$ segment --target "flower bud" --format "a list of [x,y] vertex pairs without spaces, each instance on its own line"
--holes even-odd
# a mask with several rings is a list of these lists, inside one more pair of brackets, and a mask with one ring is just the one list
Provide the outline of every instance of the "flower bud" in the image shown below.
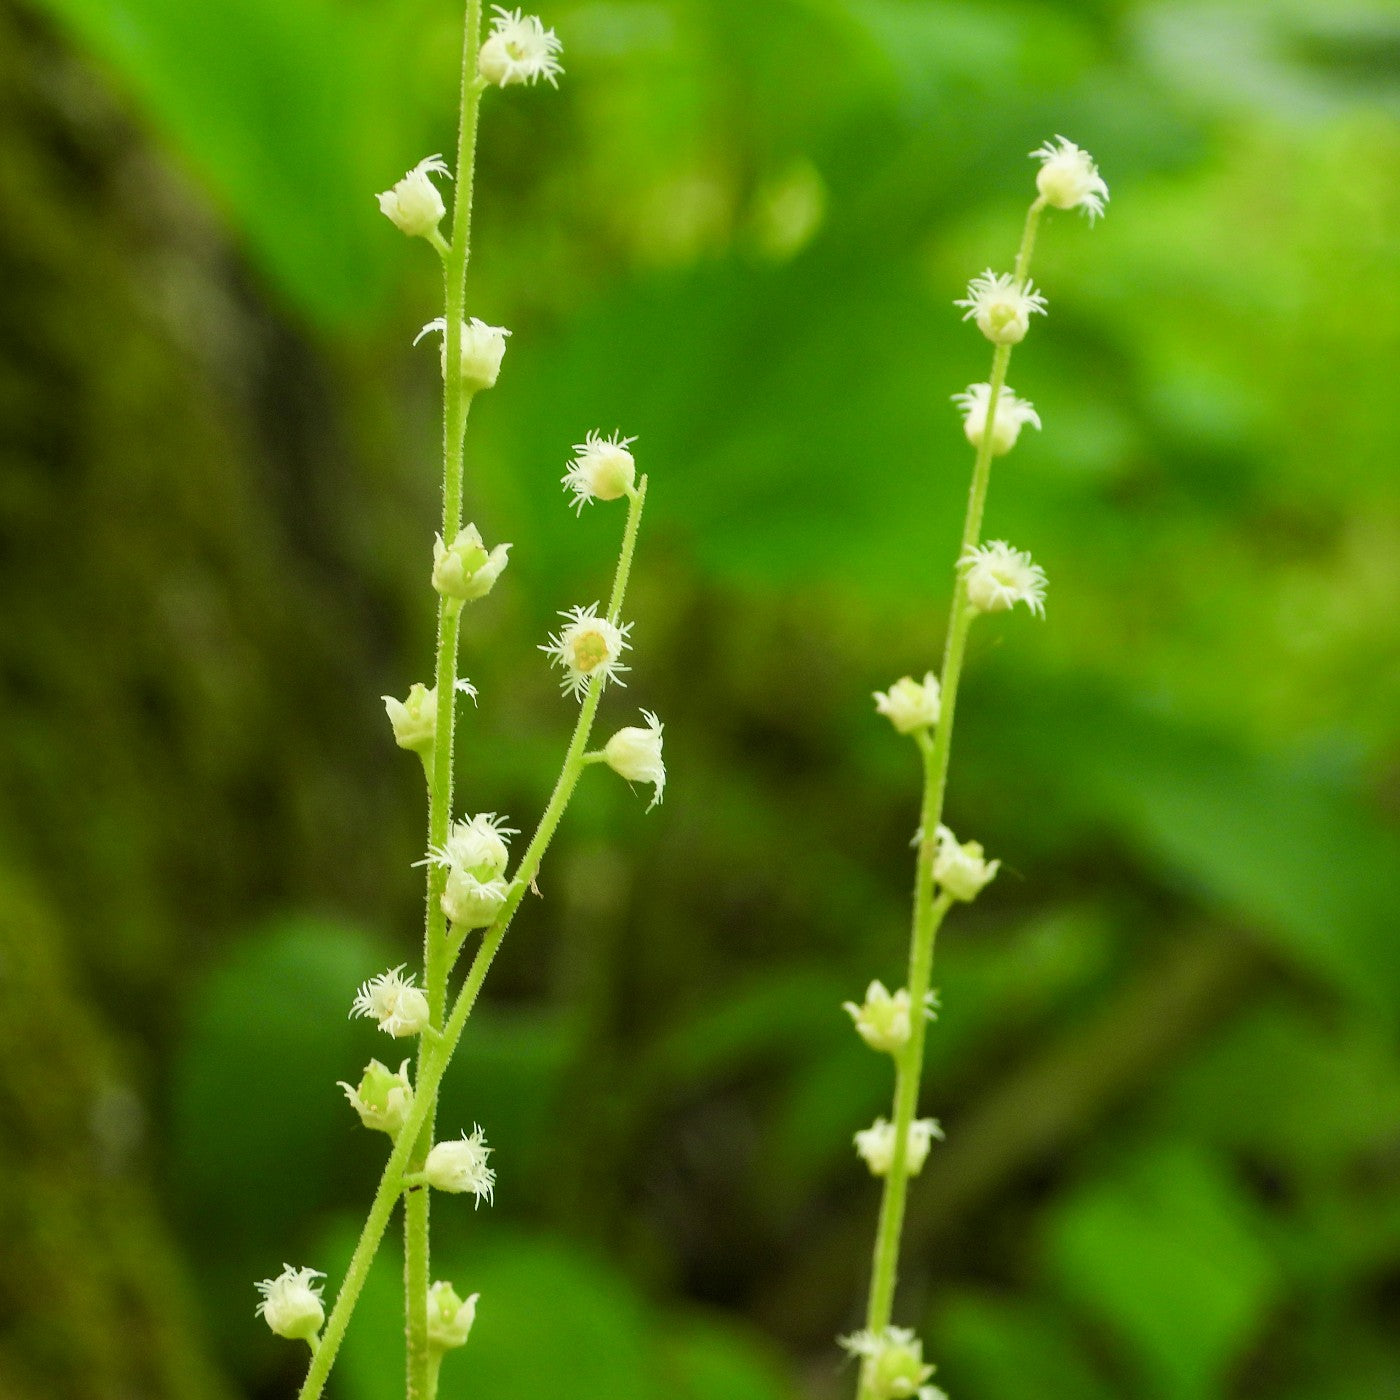
[[975,899],[979,892],[995,877],[1000,865],[1000,860],[985,861],[982,845],[975,840],[961,845],[948,827],[941,825],[936,830],[937,848],[933,872],[934,879],[948,895],[957,900],[967,902]]
[[[1006,455],[1017,444],[1022,426],[1029,424],[1040,430],[1041,422],[1032,404],[1019,398],[1008,388],[1003,388],[998,396],[993,422],[991,451],[994,456]],[[979,383],[952,397],[962,410],[966,437],[973,448],[980,448],[985,437],[987,416],[990,399],[990,384]]]
[[428,1298],[427,1333],[430,1345],[443,1351],[464,1346],[468,1340],[475,1318],[479,1293],[473,1293],[465,1300],[460,1299],[450,1281],[436,1281],[430,1288]]
[[483,1197],[490,1203],[493,1198],[495,1174],[486,1164],[492,1149],[485,1144],[484,1135],[479,1126],[475,1126],[470,1138],[464,1133],[461,1139],[436,1143],[425,1161],[424,1176],[428,1184],[436,1190],[453,1193],[473,1193],[476,1197],[478,1206]]
[[434,173],[451,174],[439,154],[424,159],[404,176],[388,191],[376,195],[381,212],[408,236],[426,237],[436,232],[445,212],[445,206],[440,194],[429,175]]
[[442,596],[473,602],[489,593],[508,562],[509,543],[499,545],[488,553],[475,524],[469,524],[457,533],[450,547],[439,536],[435,537],[432,585]]
[[376,1060],[371,1060],[364,1072],[359,1085],[354,1087],[344,1082],[339,1083],[366,1128],[396,1136],[407,1116],[413,1100],[413,1089],[407,1073],[408,1061],[402,1063],[396,1074]]
[[664,727],[654,713],[643,709],[642,713],[648,727],[623,727],[610,738],[603,751],[606,762],[612,769],[629,782],[648,782],[654,784],[654,794],[648,810],[661,801],[667,773],[662,756]]
[[851,1016],[858,1034],[871,1048],[884,1053],[897,1054],[908,1042],[911,1033],[910,994],[904,987],[891,994],[878,979],[869,984],[864,1003],[860,1005],[850,1002],[843,1003],[843,1009]]
[[908,735],[935,725],[939,719],[941,704],[940,682],[930,671],[920,684],[907,675],[893,684],[888,692],[874,692],[877,713],[887,716],[899,734]]
[[259,1281],[255,1286],[262,1297],[256,1311],[276,1335],[292,1339],[312,1340],[319,1332],[325,1317],[320,1285],[312,1281],[326,1275],[310,1268],[299,1269],[284,1264],[284,1271],[274,1279]]
[[415,682],[404,702],[387,695],[382,697],[397,745],[401,748],[419,753],[426,760],[433,752],[437,719],[437,701],[436,690]]
[[[895,1125],[881,1117],[869,1129],[861,1130],[854,1135],[855,1147],[873,1175],[881,1177],[888,1175],[893,1163],[895,1143]],[[944,1134],[937,1120],[930,1118],[910,1121],[905,1160],[906,1173],[911,1176],[919,1175],[928,1155],[932,1139],[943,1140]]]

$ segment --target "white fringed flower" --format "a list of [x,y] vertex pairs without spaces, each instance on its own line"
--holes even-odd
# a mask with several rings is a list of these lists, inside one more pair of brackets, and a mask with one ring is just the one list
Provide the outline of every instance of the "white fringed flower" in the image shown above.
[[959,843],[951,830],[942,824],[936,828],[937,847],[933,873],[935,880],[945,892],[960,901],[972,901],[995,876],[1000,866],[1000,860],[986,861],[981,843],[974,841]]
[[[504,328],[491,326],[474,317],[462,323],[460,359],[460,376],[463,387],[473,393],[494,386],[497,381],[510,331]],[[444,377],[447,369],[446,319],[438,316],[422,327],[412,343],[416,346],[426,335],[437,333],[443,336],[440,360]]]
[[907,676],[903,677],[890,686],[889,692],[873,692],[878,714],[886,715],[899,733],[907,735],[935,725],[940,717],[941,695],[939,679],[930,671],[920,683]]
[[1047,579],[1043,570],[1033,562],[1029,553],[1014,549],[1006,541],[993,541],[986,545],[969,548],[958,562],[965,572],[969,605],[981,612],[1008,610],[1020,601],[1035,615],[1043,618]]
[[472,817],[452,823],[447,840],[443,846],[432,851],[429,858],[432,863],[449,869],[458,868],[465,870],[484,880],[504,874],[509,858],[509,837],[518,834],[518,830],[507,826],[507,819],[492,813],[480,813]]
[[481,46],[478,58],[478,71],[483,81],[503,87],[519,83],[534,83],[542,77],[557,88],[557,78],[563,71],[556,57],[562,50],[562,44],[551,28],[547,30],[537,16],[525,16],[521,10],[509,11],[499,6],[493,6],[492,30]]
[[620,663],[621,654],[630,645],[627,638],[631,623],[619,628],[606,618],[598,617],[596,603],[585,608],[577,607],[560,613],[569,623],[540,648],[565,670],[561,684],[563,690],[581,699],[591,679],[596,676],[602,686],[612,679],[624,686],[618,675],[630,669]]
[[[853,1136],[857,1151],[866,1163],[873,1175],[881,1177],[887,1175],[893,1163],[895,1143],[895,1126],[880,1116],[870,1128],[858,1132]],[[931,1142],[935,1139],[942,1141],[945,1135],[936,1118],[914,1120],[910,1123],[906,1153],[906,1168],[909,1175],[916,1176],[920,1173],[929,1153]]]
[[444,1351],[464,1346],[468,1340],[475,1318],[479,1293],[473,1293],[466,1300],[461,1299],[450,1282],[437,1280],[431,1286],[428,1296],[427,1333],[430,1346]]
[[376,1060],[370,1060],[357,1087],[344,1082],[339,1083],[365,1127],[394,1136],[402,1125],[412,1105],[413,1091],[408,1075],[408,1060],[403,1061],[396,1074]]
[[418,1034],[429,1024],[430,1014],[426,995],[415,986],[413,976],[403,977],[403,964],[367,981],[361,985],[353,1002],[350,1015],[376,1019],[381,1030],[397,1039]]
[[426,687],[420,683],[414,683],[404,701],[388,695],[382,697],[391,726],[396,744],[403,749],[416,752],[425,757],[430,754],[434,745],[437,717],[437,699],[435,687]]
[[453,1193],[471,1193],[476,1196],[478,1207],[482,1198],[492,1203],[496,1173],[486,1164],[492,1149],[486,1145],[482,1129],[475,1125],[471,1136],[463,1134],[461,1139],[437,1143],[431,1150],[425,1162],[424,1176],[430,1186],[438,1190]]
[[872,1396],[877,1400],[947,1400],[943,1391],[925,1384],[934,1373],[936,1367],[923,1361],[921,1341],[911,1329],[890,1326],[878,1334],[865,1330],[837,1340],[848,1353],[867,1363],[866,1373]]
[[321,1297],[321,1286],[312,1280],[325,1277],[324,1273],[308,1268],[298,1269],[285,1264],[283,1272],[277,1278],[256,1282],[255,1287],[262,1297],[255,1311],[275,1334],[286,1338],[310,1340],[316,1336],[324,1322],[324,1309]]
[[868,1046],[880,1052],[896,1054],[907,1044],[912,1030],[910,993],[904,987],[891,994],[878,979],[869,984],[863,1004],[846,1001],[842,1007],[851,1017],[858,1033]]
[[426,158],[406,174],[388,191],[376,195],[381,212],[407,235],[425,237],[435,232],[446,212],[441,194],[429,176],[435,174],[451,175],[440,154]]
[[503,879],[495,878],[483,879],[464,869],[455,867],[450,870],[441,899],[441,907],[458,931],[489,927],[504,905],[509,893],[509,887]]
[[1091,222],[1104,213],[1104,206],[1109,198],[1109,190],[1090,154],[1062,136],[1057,136],[1029,154],[1031,158],[1041,160],[1041,167],[1036,176],[1037,190],[1051,206],[1064,210],[1081,207]]
[[998,344],[1014,344],[1023,340],[1029,328],[1030,316],[1036,313],[1045,314],[1047,304],[1044,297],[1028,281],[1022,285],[1012,274],[995,274],[989,269],[969,283],[968,297],[954,301],[956,306],[967,308],[962,320],[975,319],[979,328],[988,339]]
[[612,769],[629,782],[646,782],[654,785],[654,793],[648,811],[661,801],[666,778],[666,771],[663,756],[663,726],[654,713],[643,709],[642,714],[647,723],[645,728],[632,726],[621,728],[609,739],[603,751],[606,762]]
[[[1041,421],[1032,404],[1016,396],[1009,387],[1004,387],[998,395],[992,430],[992,454],[997,457],[1007,454],[1016,444],[1023,426],[1028,424],[1040,430]],[[965,435],[974,448],[980,448],[985,436],[990,387],[987,383],[972,384],[964,391],[951,397],[963,414]]]
[[636,437],[623,438],[618,431],[605,440],[599,433],[589,431],[584,443],[574,445],[575,457],[561,481],[574,495],[573,505],[580,514],[583,505],[590,500],[610,501],[632,492],[635,481],[635,460],[628,449]]
[[442,596],[467,601],[475,601],[488,594],[508,563],[510,543],[500,544],[488,552],[475,525],[469,523],[458,532],[450,547],[439,534],[434,540],[434,561],[431,578],[433,586]]

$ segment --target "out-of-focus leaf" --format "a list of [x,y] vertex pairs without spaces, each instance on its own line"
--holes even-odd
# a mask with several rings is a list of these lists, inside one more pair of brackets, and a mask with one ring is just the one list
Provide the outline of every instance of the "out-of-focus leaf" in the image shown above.
[[1089,1314],[1110,1325],[1142,1368],[1140,1394],[1171,1400],[1203,1400],[1216,1395],[1225,1370],[1254,1338],[1277,1289],[1277,1270],[1261,1242],[1248,1204],[1216,1160],[1193,1148],[1161,1145],[1063,1202],[1050,1225],[1050,1259],[1063,1287]]
[[663,1341],[665,1367],[674,1379],[674,1395],[680,1400],[794,1400],[796,1391],[775,1356],[758,1340],[714,1317],[697,1314],[675,1321]]

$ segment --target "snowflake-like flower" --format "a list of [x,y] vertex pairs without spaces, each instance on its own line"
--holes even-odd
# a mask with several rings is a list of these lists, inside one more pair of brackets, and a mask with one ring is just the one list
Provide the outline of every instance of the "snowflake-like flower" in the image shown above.
[[591,500],[610,501],[633,492],[635,480],[635,461],[629,449],[636,437],[622,437],[618,431],[607,439],[590,430],[583,444],[574,444],[575,457],[561,480],[565,488],[573,492],[575,509],[580,513],[584,504]]
[[995,876],[1000,866],[1000,860],[986,860],[983,845],[975,841],[960,844],[950,828],[940,824],[936,829],[937,847],[933,872],[934,878],[943,890],[955,899],[966,902],[974,899]]
[[350,1015],[368,1017],[376,1020],[381,1030],[396,1038],[419,1034],[429,1024],[430,1014],[426,995],[415,986],[413,976],[403,977],[403,964],[362,983],[353,1002]]
[[642,710],[647,727],[628,726],[617,731],[608,741],[603,751],[606,762],[616,772],[630,782],[647,782],[654,785],[654,794],[648,810],[661,802],[666,778],[666,771],[663,756],[663,725],[652,711]]
[[1008,610],[1020,601],[1035,615],[1043,617],[1047,579],[1043,569],[1034,564],[1029,553],[1014,549],[1006,541],[994,541],[984,545],[969,548],[958,561],[966,576],[969,605],[981,612]]
[[932,726],[938,722],[941,706],[941,692],[939,679],[930,671],[920,683],[906,675],[892,684],[888,692],[873,692],[877,713],[887,716],[898,733],[907,735]]
[[565,670],[560,688],[581,700],[591,679],[598,677],[601,686],[612,680],[624,686],[618,675],[630,669],[620,663],[621,653],[631,645],[626,638],[632,624],[619,627],[606,618],[597,616],[598,603],[593,603],[586,608],[578,607],[560,613],[569,623],[539,647]]
[[431,1286],[428,1297],[427,1331],[430,1344],[442,1350],[455,1349],[466,1344],[474,1323],[479,1293],[472,1293],[466,1300],[461,1299],[450,1282],[437,1280]]
[[[1009,387],[1003,387],[997,398],[992,430],[992,455],[999,456],[1007,454],[1016,444],[1023,426],[1028,424],[1040,430],[1041,420],[1030,402],[1017,397]],[[989,383],[978,383],[951,397],[963,414],[965,436],[974,448],[981,448],[985,436],[990,390]]]
[[432,1188],[445,1192],[474,1194],[478,1206],[483,1198],[492,1203],[496,1173],[486,1165],[492,1149],[486,1145],[483,1130],[475,1124],[471,1135],[463,1134],[461,1139],[436,1143],[429,1153],[424,1166],[424,1177]]
[[376,195],[381,212],[407,235],[426,237],[435,233],[446,211],[443,199],[429,175],[443,174],[451,178],[451,172],[440,155],[436,154],[422,160],[389,190]]
[[[869,983],[863,1004],[847,1001],[841,1006],[851,1017],[859,1035],[872,1049],[896,1055],[908,1041],[912,1030],[910,993],[904,987],[891,994],[878,979]],[[925,998],[925,1017],[934,1020],[934,995],[931,991]]]
[[503,87],[519,83],[534,83],[542,77],[557,88],[557,78],[563,71],[556,57],[562,50],[562,43],[551,28],[546,30],[538,16],[524,16],[520,8],[512,11],[493,4],[492,31],[482,44],[478,58],[478,71],[483,81]]
[[[880,1116],[870,1128],[858,1132],[853,1136],[857,1151],[866,1163],[873,1175],[882,1177],[887,1175],[893,1163],[895,1144],[895,1125]],[[910,1121],[906,1152],[906,1169],[911,1177],[920,1174],[934,1139],[942,1141],[945,1135],[937,1119],[928,1118]]]
[[865,1363],[863,1370],[872,1393],[879,1400],[908,1400],[911,1396],[921,1400],[948,1400],[943,1391],[925,1383],[937,1368],[923,1361],[921,1341],[911,1329],[889,1326],[879,1333],[865,1330],[837,1339],[842,1348]]
[[1057,136],[1029,154],[1031,158],[1041,160],[1041,167],[1036,177],[1038,191],[1051,206],[1066,210],[1078,207],[1084,210],[1091,223],[1104,212],[1104,206],[1109,198],[1109,190],[1090,154],[1062,136]]
[[[494,386],[497,381],[506,348],[505,340],[512,333],[504,328],[489,325],[473,317],[461,324],[460,377],[463,387],[472,393]],[[422,327],[412,343],[416,346],[426,335],[437,333],[443,336],[440,357],[443,374],[447,372],[447,325],[445,317],[437,317]]]
[[287,1338],[309,1340],[316,1336],[324,1322],[324,1309],[321,1297],[321,1286],[313,1281],[325,1277],[324,1273],[310,1268],[297,1269],[288,1264],[277,1278],[257,1282],[255,1286],[261,1297],[255,1315],[262,1317],[274,1333]]
[[967,308],[962,320],[975,319],[979,328],[988,339],[998,344],[1014,344],[1023,340],[1029,328],[1031,314],[1046,314],[1046,299],[1028,281],[1022,283],[1011,274],[996,274],[989,269],[969,282],[968,297],[954,301],[956,306]]
[[403,1061],[395,1074],[377,1060],[370,1060],[358,1085],[354,1086],[342,1081],[339,1085],[366,1128],[395,1136],[402,1125],[412,1105],[413,1089],[408,1074],[408,1060]]

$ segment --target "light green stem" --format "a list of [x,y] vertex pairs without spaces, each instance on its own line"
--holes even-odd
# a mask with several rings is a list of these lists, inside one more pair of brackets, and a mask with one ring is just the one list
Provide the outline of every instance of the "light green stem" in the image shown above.
[[[912,1034],[897,1058],[893,1112],[894,1156],[885,1179],[874,1249],[866,1328],[877,1337],[890,1325],[898,1273],[899,1252],[908,1186],[907,1150],[910,1127],[916,1115],[922,1074],[925,1034],[924,999],[930,989],[936,934],[952,901],[946,894],[935,896],[933,872],[946,787],[958,690],[968,634],[975,613],[967,604],[967,580],[962,558],[979,543],[990,477],[996,408],[1005,386],[1012,346],[999,343],[994,351],[984,430],[975,458],[955,577],[941,679],[941,709],[932,739],[920,738],[923,784],[908,976]],[[1037,198],[1028,210],[1013,275],[1024,285],[1044,201]],[[873,1400],[871,1365],[863,1366],[859,1390],[863,1400]]]
[[[464,24],[457,160],[450,246],[435,242],[443,263],[445,314],[444,339],[444,458],[442,538],[450,546],[461,527],[465,431],[472,398],[461,381],[461,351],[470,242],[479,109],[482,86],[477,73],[482,0],[467,0]],[[447,840],[453,809],[453,769],[458,642],[462,604],[458,599],[439,598],[435,672],[437,715],[429,783],[428,850],[441,849]],[[411,1400],[434,1400],[436,1374],[427,1337],[427,1305],[431,1271],[428,1191],[413,1191],[405,1202],[404,1235],[407,1398]],[[449,959],[447,920],[441,902],[447,875],[444,865],[428,861],[424,947],[424,979],[433,1027],[440,1027],[445,1016]],[[409,1167],[420,1170],[433,1143],[435,1097],[429,1095],[422,1129],[413,1145]],[[419,1049],[418,1074],[420,1084],[430,1041],[423,1039]]]
[[[384,1169],[367,1218],[298,1400],[319,1400],[373,1260],[403,1188],[412,1148],[427,1128],[440,1083],[466,1025],[486,975],[527,889],[532,887],[549,844],[563,816],[583,768],[589,738],[603,688],[600,677],[590,680],[555,789],[518,867],[501,911],[487,930],[440,1035],[423,1042],[413,1103]],[[642,476],[630,501],[623,543],[610,596],[607,618],[619,624],[648,483]],[[420,1188],[409,1193],[410,1198],[427,1192]]]

